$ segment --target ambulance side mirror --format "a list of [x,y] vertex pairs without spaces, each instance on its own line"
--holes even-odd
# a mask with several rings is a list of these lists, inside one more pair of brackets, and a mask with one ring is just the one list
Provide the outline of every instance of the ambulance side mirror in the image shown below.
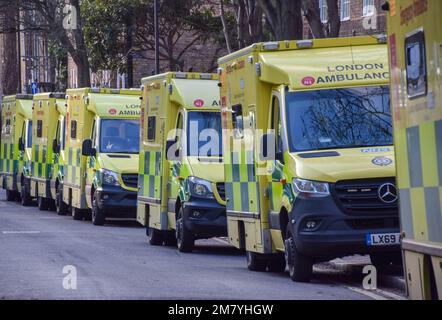
[[170,139],[172,140],[167,140],[166,145],[166,159],[169,161],[176,161],[180,159],[179,151],[179,147],[178,143],[176,139]]
[[92,145],[92,141],[91,139],[87,139],[83,141],[82,148],[82,155],[85,156],[95,156],[96,154],[96,150]]
[[272,133],[267,133],[269,134],[264,134],[261,139],[261,144],[260,152],[259,157],[260,155],[260,161],[266,161],[275,160],[276,152],[276,138],[274,134]]
[[22,137],[20,137],[18,143],[19,152],[20,151],[24,151],[25,149],[25,145]]
[[56,138],[54,139],[53,140],[52,147],[53,153],[58,154],[60,153],[60,144],[59,146],[58,142]]

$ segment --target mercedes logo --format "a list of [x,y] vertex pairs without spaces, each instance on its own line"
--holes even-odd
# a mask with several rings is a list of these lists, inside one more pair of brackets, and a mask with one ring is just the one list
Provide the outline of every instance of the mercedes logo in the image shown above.
[[389,203],[390,204],[396,202],[398,198],[398,194],[397,189],[395,185],[391,183],[386,183],[382,185],[381,185],[378,190],[378,195],[379,199],[385,203]]

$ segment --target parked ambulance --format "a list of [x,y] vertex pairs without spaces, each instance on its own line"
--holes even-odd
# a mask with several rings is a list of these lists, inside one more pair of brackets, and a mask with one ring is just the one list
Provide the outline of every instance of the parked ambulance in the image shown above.
[[400,213],[402,236],[402,247],[404,255],[405,278],[409,297],[413,299],[442,299],[442,126],[442,50],[442,2],[438,0],[415,1],[407,0],[391,1],[386,2],[390,53],[391,70],[392,112],[394,120],[395,147],[397,162],[397,176],[400,200]]
[[58,190],[63,179],[63,165],[64,157],[60,156],[61,150],[60,144],[64,139],[64,119],[66,112],[65,93],[42,93],[34,95],[33,101],[32,118],[33,127],[32,138],[31,170],[30,196],[37,199],[39,210],[56,210],[60,214],[66,214],[66,208],[61,207],[57,201],[57,195],[60,196]]
[[388,264],[393,260],[400,260],[398,208],[390,103],[388,53],[384,36],[361,37],[258,43],[220,59],[221,105],[223,129],[227,130],[224,136],[224,152],[228,231],[229,243],[246,250],[248,269],[258,271],[267,270],[281,272],[288,266],[291,279],[295,281],[310,281],[313,263],[351,254],[369,254],[376,265]]
[[4,97],[2,102],[1,115],[1,139],[0,162],[0,184],[6,191],[7,200],[12,201],[16,199],[20,199],[23,205],[30,205],[32,200],[30,196],[30,164],[32,145],[32,95],[15,95]]
[[62,185],[63,195],[62,205],[66,205],[71,208],[73,218],[77,220],[91,217],[94,225],[104,225],[106,218],[135,218],[138,179],[139,129],[140,107],[140,90],[96,89],[84,88],[67,90],[67,101],[65,155],[66,155]]
[[217,75],[193,73],[169,72],[164,74],[149,77],[142,80],[143,88],[141,127],[141,136],[138,205],[137,219],[146,229],[151,245],[173,245],[177,243],[179,250],[183,252],[192,251],[195,240],[227,235],[224,194],[224,173],[222,160],[221,121]]

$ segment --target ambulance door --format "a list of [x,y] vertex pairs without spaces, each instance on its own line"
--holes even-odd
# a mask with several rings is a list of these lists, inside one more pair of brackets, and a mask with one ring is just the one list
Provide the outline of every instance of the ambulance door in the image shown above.
[[[284,250],[283,237],[286,235],[282,235],[281,230],[285,230],[286,226],[281,225],[280,213],[282,206],[282,197],[285,183],[284,170],[284,155],[282,139],[281,100],[281,94],[277,91],[273,91],[271,101],[269,119],[270,123],[269,127],[275,139],[274,142],[275,151],[274,155],[274,159],[267,159],[267,185],[269,192],[269,215],[268,220],[273,242],[277,249]],[[272,145],[273,140],[270,144]]]
[[[86,162],[86,188],[85,186],[86,194],[86,202],[89,208],[92,208],[92,192],[94,181],[95,176],[97,168],[96,167],[96,154],[94,155],[88,155]],[[92,148],[97,150],[97,122],[94,118],[92,125],[91,135],[90,138],[92,142]]]

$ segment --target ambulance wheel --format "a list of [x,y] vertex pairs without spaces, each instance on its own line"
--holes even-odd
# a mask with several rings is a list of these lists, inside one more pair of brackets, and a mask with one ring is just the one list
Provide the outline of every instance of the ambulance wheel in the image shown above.
[[92,223],[97,226],[102,226],[104,225],[106,220],[105,215],[103,210],[99,208],[98,201],[96,193],[94,193],[92,205]]
[[277,257],[273,258],[269,261],[268,267],[270,272],[281,273],[285,272],[286,267],[286,263],[285,256],[281,254],[282,255],[277,255]]
[[55,200],[51,199],[48,199],[48,210],[52,211],[56,211],[56,207]]
[[172,247],[177,246],[177,241],[176,236],[174,232],[167,232],[164,237],[164,243],[166,246],[170,246]]
[[83,214],[82,210],[74,207],[72,207],[72,216],[73,220],[82,220],[83,218]]
[[38,209],[41,211],[45,211],[49,209],[48,199],[42,197],[38,197],[37,200],[38,205]]
[[55,203],[56,211],[58,215],[66,215],[68,210],[68,206],[66,204],[63,200],[63,189],[61,185],[59,185],[56,192],[56,198]]
[[371,263],[378,269],[381,269],[392,266],[401,266],[402,264],[402,257],[400,253],[390,252],[386,253],[382,253],[370,254]]
[[266,271],[268,262],[261,254],[249,251],[246,251],[247,266],[249,270],[253,271],[262,272]]
[[21,189],[21,202],[22,206],[30,206],[32,203],[32,199],[24,184],[22,184]]
[[17,196],[16,192],[15,191],[7,190],[6,191],[6,200],[10,202],[15,200]]
[[163,233],[159,230],[153,228],[149,228],[149,244],[155,246],[160,246],[162,245],[164,240]]
[[313,262],[311,258],[300,253],[297,251],[294,240],[290,233],[288,237],[285,241],[285,258],[287,262],[290,277],[292,281],[299,282],[310,282],[311,276],[312,276]]
[[182,206],[179,210],[178,216],[176,222],[176,233],[177,247],[180,252],[192,252],[194,245],[195,240],[193,235],[186,227],[184,223],[183,216],[184,214]]

